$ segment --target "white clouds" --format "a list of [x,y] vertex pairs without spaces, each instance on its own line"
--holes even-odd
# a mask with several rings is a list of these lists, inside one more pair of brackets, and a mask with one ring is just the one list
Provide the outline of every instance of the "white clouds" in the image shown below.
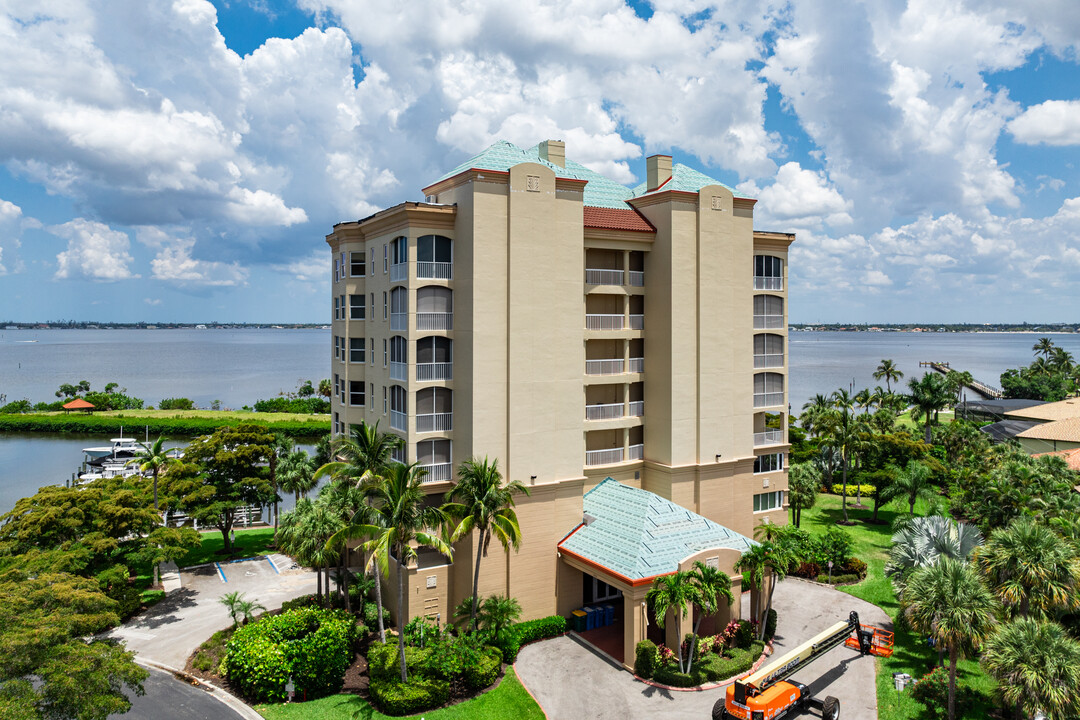
[[156,251],[156,256],[151,260],[152,278],[183,287],[229,287],[243,285],[249,276],[249,271],[235,262],[231,263],[193,258],[192,254],[195,246],[195,239],[188,236],[178,236],[154,227],[142,227],[137,230],[137,237],[140,242]]
[[[19,247],[20,243],[22,211],[20,207],[8,201],[0,199],[0,276],[6,275],[9,271],[4,262],[4,254],[5,248],[9,248],[13,251]],[[13,253],[9,251],[8,265],[15,263]]]
[[1044,144],[1056,146],[1080,145],[1080,100],[1065,101],[1051,100],[1030,107],[1009,123],[1008,129],[1018,142],[1029,144]]
[[132,273],[128,266],[134,261],[129,252],[130,242],[126,233],[113,230],[106,225],[81,218],[60,225],[49,227],[48,231],[54,235],[68,240],[67,249],[56,256],[57,262],[56,279],[67,279],[82,278],[107,282],[130,279],[139,276]]
[[779,169],[774,184],[755,193],[759,202],[756,210],[766,224],[772,223],[784,226],[820,228],[823,222],[836,227],[851,224],[851,203],[845,200],[835,188],[829,186],[824,174],[803,168],[796,162],[788,162]]

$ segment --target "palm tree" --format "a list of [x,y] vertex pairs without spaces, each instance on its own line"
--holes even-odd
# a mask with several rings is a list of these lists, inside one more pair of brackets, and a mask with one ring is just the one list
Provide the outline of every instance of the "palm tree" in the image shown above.
[[243,593],[237,591],[228,593],[220,597],[217,601],[226,607],[233,621],[234,628],[238,625],[238,617],[243,619],[244,623],[249,622],[253,617],[255,610],[265,610],[265,607],[253,600],[246,599]]
[[1074,361],[1073,355],[1063,348],[1055,348],[1052,353],[1050,361],[1055,368],[1060,371],[1067,374],[1071,371]]
[[293,451],[294,443],[291,438],[281,434],[275,434],[268,458],[270,481],[274,496],[273,500],[274,528],[273,541],[276,545],[276,540],[279,522],[279,510],[280,498],[278,494],[279,484],[278,470],[281,460]]
[[932,637],[949,651],[948,719],[955,720],[956,672],[960,653],[964,648],[984,642],[993,630],[996,605],[993,595],[983,584],[973,566],[942,556],[937,562],[913,571],[904,594],[903,606],[914,630]]
[[329,577],[329,568],[338,557],[326,547],[329,540],[342,529],[343,521],[325,497],[321,496],[314,501],[306,498],[301,499],[293,510],[283,515],[279,531],[279,545],[283,551],[295,558],[299,563],[315,568],[317,575],[317,594],[320,600],[323,596],[323,575],[327,577],[326,588],[328,597],[330,588]]
[[929,445],[932,441],[931,426],[936,420],[938,412],[948,406],[952,397],[942,376],[936,373],[925,373],[921,379],[911,378],[908,384],[910,392],[909,399],[913,406],[912,416],[913,420],[918,416],[925,417],[925,442]]
[[1049,720],[1062,720],[1075,717],[1080,703],[1080,643],[1068,635],[1060,625],[1032,618],[1019,618],[1000,628],[985,644],[981,661],[986,671],[999,682],[997,690],[1004,703],[1016,707],[1016,717],[1034,717],[1041,710]]
[[143,452],[128,461],[125,465],[137,465],[141,472],[152,472],[154,508],[156,512],[159,508],[158,499],[158,484],[159,474],[171,464],[178,462],[178,458],[170,456],[171,449],[163,448],[164,436],[157,438],[151,446],[141,442],[135,443]]
[[881,496],[882,505],[898,498],[905,498],[909,505],[909,516],[914,517],[914,506],[919,497],[928,500],[934,499],[935,495],[931,481],[932,472],[929,466],[919,460],[911,460],[902,470],[893,465],[887,466],[887,470],[893,474],[894,478],[893,482],[882,491]]
[[1037,355],[1042,354],[1045,359],[1049,359],[1055,348],[1054,344],[1050,338],[1046,337],[1043,337],[1038,339],[1036,343],[1032,347],[1032,351]]
[[823,430],[825,418],[831,409],[831,404],[828,398],[824,395],[820,394],[816,394],[811,400],[805,403],[802,408],[803,412],[800,418],[801,425],[808,430],[815,437],[820,436]]
[[863,388],[855,393],[853,397],[854,403],[863,411],[864,415],[874,403],[875,401],[869,388]]
[[294,493],[294,503],[299,501],[302,496],[306,497],[308,493],[316,487],[318,482],[314,477],[315,467],[314,461],[305,449],[300,448],[293,451],[279,461],[277,472],[278,481],[282,491]]
[[254,619],[254,613],[259,610],[265,611],[266,607],[253,600],[249,600],[245,599],[238,604],[236,609],[238,614],[242,617],[242,624],[246,624]]
[[902,597],[905,584],[904,579],[907,574],[915,569],[933,564],[942,556],[963,562],[968,560],[973,550],[984,542],[982,535],[976,526],[966,523],[958,523],[945,516],[915,517],[892,536],[892,543],[889,560],[885,567],[886,576],[892,577],[898,588],[898,595]]
[[381,572],[388,572],[388,557],[394,557],[398,567],[398,598],[396,618],[398,627],[398,646],[402,682],[407,682],[407,671],[404,647],[404,600],[408,562],[416,559],[418,549],[424,547],[433,548],[452,561],[453,548],[433,531],[446,525],[448,517],[441,508],[427,505],[421,478],[427,473],[417,464],[394,463],[388,469],[383,482],[368,485],[365,490],[372,503],[360,507],[352,521],[326,544],[331,548],[344,539],[366,539],[362,546],[365,551],[375,551]]
[[828,432],[830,443],[839,453],[841,461],[842,477],[842,507],[844,524],[850,523],[847,511],[847,482],[851,456],[859,439],[860,429],[854,418],[852,411],[854,401],[846,390],[840,389],[833,392],[830,398],[834,408],[828,427]]
[[976,551],[975,562],[990,586],[1012,616],[1052,617],[1055,613],[1077,609],[1080,605],[1077,594],[1080,577],[1080,557],[1072,544],[1065,542],[1047,526],[1030,518],[1017,518],[1008,527],[992,532],[986,544]]
[[891,381],[898,381],[904,377],[903,372],[899,370],[893,360],[889,359],[883,359],[872,375],[875,380],[885,380],[887,392],[891,393]]
[[788,501],[793,513],[794,527],[799,528],[801,520],[801,513],[804,509],[808,510],[814,506],[822,483],[821,471],[811,462],[794,464],[789,468],[788,485]]
[[[479,627],[493,639],[497,639],[505,628],[517,621],[521,614],[521,605],[516,599],[499,595],[493,595],[484,599],[475,617],[479,624]],[[470,614],[470,622],[474,621],[474,616]],[[473,607],[470,603],[470,613]]]
[[812,462],[822,475],[825,486],[831,491],[831,487],[835,472],[840,468],[841,460],[839,455],[833,447],[829,445],[822,445],[819,450],[818,454],[813,458]]
[[521,542],[521,532],[514,506],[514,495],[518,493],[529,495],[529,489],[519,481],[513,481],[504,485],[496,460],[489,461],[486,456],[483,460],[471,459],[464,461],[458,471],[459,480],[451,490],[446,493],[444,510],[457,524],[452,533],[450,540],[454,543],[475,531],[479,532],[474,570],[472,613],[470,619],[470,629],[475,629],[475,617],[478,606],[478,587],[481,558],[486,556],[493,535],[507,552],[511,546],[517,551]]
[[657,626],[664,628],[668,611],[672,612],[675,617],[677,642],[676,647],[676,654],[680,672],[688,672],[684,669],[682,653],[682,619],[691,605],[699,600],[700,588],[692,579],[691,573],[686,571],[678,571],[674,573],[657,577],[646,595],[646,601],[653,605]]
[[759,591],[759,596],[764,591],[767,579],[771,575],[773,579],[769,584],[769,590],[766,597],[766,606],[760,617],[755,618],[759,623],[759,638],[764,636],[765,623],[771,606],[775,583],[784,579],[788,571],[796,560],[787,543],[765,543],[756,543],[743,553],[734,566],[735,571],[749,573],[750,584]]
[[697,596],[694,601],[699,607],[698,617],[695,621],[685,672],[689,673],[692,666],[700,624],[704,618],[715,614],[723,607],[730,607],[734,602],[734,597],[731,591],[731,578],[725,573],[716,568],[709,567],[700,561],[696,561],[690,574],[698,589]]
[[947,387],[958,402],[960,400],[964,388],[970,386],[974,381],[972,374],[968,371],[962,371],[950,370],[945,377]]

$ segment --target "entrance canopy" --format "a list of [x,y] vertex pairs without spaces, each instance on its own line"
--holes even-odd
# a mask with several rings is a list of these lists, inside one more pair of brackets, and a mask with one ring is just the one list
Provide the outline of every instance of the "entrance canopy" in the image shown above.
[[676,572],[681,561],[697,553],[713,548],[729,548],[742,553],[756,543],[750,539],[701,516],[653,493],[622,484],[609,477],[583,496],[584,521],[558,544],[559,552],[606,571],[631,586],[648,585],[657,576]]

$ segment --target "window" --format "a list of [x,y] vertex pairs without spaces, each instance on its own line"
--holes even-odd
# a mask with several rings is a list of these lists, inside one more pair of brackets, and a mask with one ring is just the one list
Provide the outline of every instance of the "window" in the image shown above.
[[363,277],[365,274],[365,257],[363,251],[359,252],[350,252],[350,276],[355,277]]
[[585,590],[588,595],[591,589],[591,599],[587,602],[597,602],[616,599],[623,597],[621,591],[594,577],[588,576],[592,583],[587,583]]
[[418,442],[416,446],[417,462],[427,471],[427,475],[423,478],[423,482],[431,482],[450,481],[452,477],[452,445],[449,439],[435,439]]
[[373,338],[369,338],[370,358],[370,362],[373,367],[376,361],[375,359],[376,351],[376,346]]
[[340,320],[340,314],[339,299],[336,295],[333,299],[333,320]]
[[426,235],[418,238],[416,247],[417,273],[417,278],[438,279],[452,279],[452,241],[448,238],[436,235]]
[[349,319],[354,320],[365,320],[365,296],[361,294],[349,296]]
[[763,368],[784,367],[784,341],[782,336],[774,334],[756,334],[753,339],[754,347],[754,368]]
[[405,236],[396,238],[391,242],[389,251],[390,255],[390,265],[399,265],[407,262],[407,256],[408,240]]
[[782,260],[777,257],[766,255],[754,255],[754,288],[762,290],[782,290]]
[[754,495],[754,512],[763,512],[783,508],[783,491],[775,491]]
[[333,337],[334,345],[334,356],[337,361],[341,359],[340,353],[341,343],[341,339],[338,335]]
[[452,379],[452,342],[449,338],[434,336],[427,336],[416,340],[416,380],[421,381],[446,380]]
[[754,407],[766,407],[784,404],[784,376],[777,373],[766,372],[754,374]]
[[343,432],[342,428],[340,427],[339,414],[340,413],[334,412],[333,417],[333,435],[342,434]]
[[370,250],[370,273],[373,277],[375,273],[375,250],[373,246]]
[[334,393],[336,397],[340,391],[340,380],[339,375],[335,373],[334,376]]
[[339,275],[340,271],[339,266],[339,262],[337,258],[335,258],[334,261],[333,274],[334,272],[334,282],[337,282],[339,279]]
[[774,453],[772,454],[757,456],[754,463],[754,474],[761,473],[780,471],[784,469],[784,453]]
[[434,388],[430,387],[418,391],[416,395],[416,432],[447,432],[452,430],[452,391],[445,388]]
[[754,329],[770,329],[783,327],[783,298],[769,295],[754,295],[753,325]]
[[346,309],[346,296],[343,294],[339,296],[340,319],[345,320],[347,312]]
[[388,295],[385,290],[383,293],[383,303],[384,313],[383,311],[384,320],[386,320],[388,316]]
[[349,381],[349,404],[353,406],[361,406],[365,405],[365,401],[364,382],[360,381]]
[[383,339],[383,344],[384,368],[387,367],[388,361],[388,342],[386,338]]
[[363,338],[349,338],[349,363],[361,363],[365,362],[365,343]]
[[369,400],[369,410],[374,410],[375,396],[373,383],[369,383],[369,394],[368,392]]
[[383,262],[384,274],[388,272],[388,245],[384,244]]
[[[416,322],[417,330],[453,330],[453,292],[449,288],[433,286],[426,286],[418,289],[416,293]],[[401,310],[407,313],[407,306]],[[403,295],[402,300],[406,301],[407,297]],[[398,311],[392,307],[393,313]]]
[[383,385],[383,414],[385,415],[388,410],[388,400],[387,387]]

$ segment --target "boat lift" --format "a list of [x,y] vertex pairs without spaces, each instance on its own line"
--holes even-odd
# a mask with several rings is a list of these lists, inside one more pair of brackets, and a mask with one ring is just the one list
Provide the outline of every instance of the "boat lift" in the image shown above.
[[862,655],[889,656],[893,653],[893,633],[874,627],[861,625],[857,612],[852,611],[847,622],[839,622],[747,677],[728,686],[726,696],[717,701],[711,714],[714,720],[733,718],[741,720],[778,720],[812,708],[820,710],[823,720],[838,720],[840,712],[839,700],[831,695],[821,700],[814,697],[806,685],[786,679],[807,665],[841,644],[858,650]]

